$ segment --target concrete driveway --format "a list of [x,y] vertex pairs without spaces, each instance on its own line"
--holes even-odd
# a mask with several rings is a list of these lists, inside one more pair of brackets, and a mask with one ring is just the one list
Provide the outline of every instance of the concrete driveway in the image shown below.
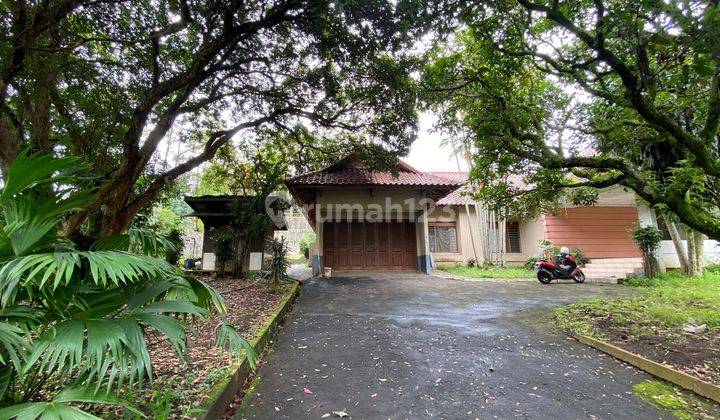
[[236,418],[336,418],[332,411],[344,411],[354,419],[455,418],[569,418],[654,419],[672,417],[633,397],[631,386],[650,377],[603,354],[567,338],[549,325],[550,308],[574,300],[603,295],[617,295],[623,292],[621,286],[561,284],[544,285],[525,281],[494,281],[468,282],[410,273],[363,273],[307,282],[297,303],[275,345],[260,369],[254,389],[248,393]]

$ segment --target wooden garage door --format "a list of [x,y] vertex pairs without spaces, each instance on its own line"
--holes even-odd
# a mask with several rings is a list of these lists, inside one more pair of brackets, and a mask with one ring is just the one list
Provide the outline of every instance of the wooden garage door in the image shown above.
[[571,249],[580,248],[588,258],[621,258],[641,256],[641,252],[630,236],[633,229],[638,223],[638,215],[636,207],[621,207],[599,206],[597,207],[584,207],[570,208],[560,211],[555,215],[545,215],[545,222],[546,235],[557,247],[566,246]]
[[381,270],[400,270],[417,269],[417,264],[415,224],[408,222],[367,223],[359,222],[336,222],[325,224],[323,240],[325,265],[336,270],[358,270],[362,269]]

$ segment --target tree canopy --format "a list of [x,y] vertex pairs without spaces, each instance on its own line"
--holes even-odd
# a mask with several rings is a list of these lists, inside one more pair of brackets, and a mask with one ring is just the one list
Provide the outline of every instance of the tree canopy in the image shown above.
[[[413,61],[402,48],[416,36],[433,11],[421,2],[374,0],[361,2],[276,0],[268,2],[208,1],[119,1],[53,0],[46,2],[7,2],[0,18],[0,126],[0,158],[5,169],[23,148],[76,156],[91,166],[96,177],[86,180],[95,191],[91,200],[64,223],[67,235],[95,237],[119,232],[130,224],[134,216],[175,179],[213,157],[217,150],[232,141],[243,142],[262,130],[274,130],[302,141],[298,132],[310,128],[317,132],[360,131],[394,153],[406,153],[416,128],[416,91],[410,73]],[[157,164],[158,147],[170,138],[198,151],[167,167]]]
[[677,216],[683,223],[716,239],[720,238],[720,153],[720,9],[717,1],[671,1],[641,0],[630,2],[609,0],[553,1],[488,1],[463,11],[465,27],[451,44],[432,51],[425,78],[429,104],[441,111],[440,127],[454,134],[474,159],[473,178],[479,182],[478,196],[497,207],[508,206],[526,214],[538,212],[557,204],[560,190],[576,190],[572,198],[585,203],[593,200],[593,188],[619,185],[629,188],[657,210]]

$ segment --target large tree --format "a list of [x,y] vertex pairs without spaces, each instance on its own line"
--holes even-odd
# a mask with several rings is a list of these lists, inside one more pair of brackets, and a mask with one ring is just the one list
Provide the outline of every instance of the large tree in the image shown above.
[[[412,61],[401,52],[430,13],[420,2],[299,0],[246,1],[226,0],[93,1],[85,0],[31,1],[4,1],[0,18],[0,156],[4,171],[23,148],[76,156],[91,165],[96,177],[87,181],[96,189],[91,200],[65,222],[65,234],[78,238],[118,233],[130,224],[134,216],[176,178],[212,158],[221,146],[250,137],[257,128],[281,130],[290,135],[302,129],[363,131],[391,151],[406,152],[415,129],[415,94],[409,74]],[[197,153],[159,170],[156,164],[158,147],[169,140],[199,145]]]
[[573,197],[580,202],[592,202],[592,188],[620,185],[629,188],[655,208],[716,239],[720,239],[720,153],[720,9],[717,1],[518,0],[485,2],[464,11],[465,28],[451,45],[435,50],[426,78],[430,102],[441,111],[440,126],[453,132],[474,158],[480,197],[497,206],[513,205],[525,211],[540,210],[561,190],[577,190]]

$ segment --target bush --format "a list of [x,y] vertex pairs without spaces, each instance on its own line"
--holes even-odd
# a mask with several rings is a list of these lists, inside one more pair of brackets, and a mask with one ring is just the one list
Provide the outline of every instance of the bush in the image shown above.
[[589,259],[585,256],[583,252],[580,248],[577,248],[572,251],[571,250],[571,254],[575,259],[578,265],[583,266],[589,262]]
[[174,266],[177,266],[181,257],[183,252],[184,244],[181,231],[178,229],[173,229],[165,236],[171,246],[167,247],[165,251],[165,257],[167,262]]
[[277,239],[275,238],[269,238],[267,243],[271,256],[271,258],[268,263],[268,270],[270,273],[271,287],[275,290],[277,290],[281,281],[287,276],[287,270],[290,265],[287,257],[288,255],[288,249],[284,238]]
[[[588,263],[589,259],[585,256],[583,252],[580,248],[577,248],[569,253],[576,259],[577,265],[583,266]],[[531,270],[533,269],[536,262],[545,257],[541,254],[535,254],[537,255],[530,256],[525,262],[523,266],[525,268]],[[557,247],[550,245],[551,246],[544,248],[548,251],[553,255],[557,255],[561,250]]]
[[224,228],[212,228],[211,237],[214,243],[214,250],[216,261],[216,270],[223,274],[227,263],[232,260],[235,252],[235,238],[230,229]]
[[528,258],[525,262],[523,266],[526,269],[530,270],[534,269],[535,263],[541,259],[542,257],[539,255],[533,255]]
[[661,231],[657,227],[651,226],[644,227],[638,227],[632,231],[632,239],[637,243],[643,254],[643,262],[645,275],[649,278],[654,278],[659,269],[659,265],[655,253],[661,242],[663,236]]
[[311,244],[316,242],[316,234],[312,231],[304,231],[301,235],[299,242],[299,247],[300,251],[306,259],[309,259],[309,248]]
[[128,391],[153,384],[153,355],[150,351],[152,344],[165,340],[170,343],[181,360],[186,360],[187,352],[185,331],[194,318],[215,314],[221,316],[222,322],[217,330],[217,345],[229,349],[239,358],[243,348],[255,363],[253,349],[224,318],[226,307],[220,295],[207,284],[191,276],[184,277],[181,271],[156,256],[164,256],[167,239],[148,231],[135,229],[99,238],[88,244],[78,244],[62,235],[61,224],[74,210],[82,207],[91,196],[84,188],[86,177],[79,162],[73,158],[57,159],[50,155],[30,155],[22,151],[7,170],[0,193],[0,209],[4,215],[0,230],[0,351],[0,418],[96,418],[83,411],[93,404],[125,406],[127,418],[142,414],[124,398]]

